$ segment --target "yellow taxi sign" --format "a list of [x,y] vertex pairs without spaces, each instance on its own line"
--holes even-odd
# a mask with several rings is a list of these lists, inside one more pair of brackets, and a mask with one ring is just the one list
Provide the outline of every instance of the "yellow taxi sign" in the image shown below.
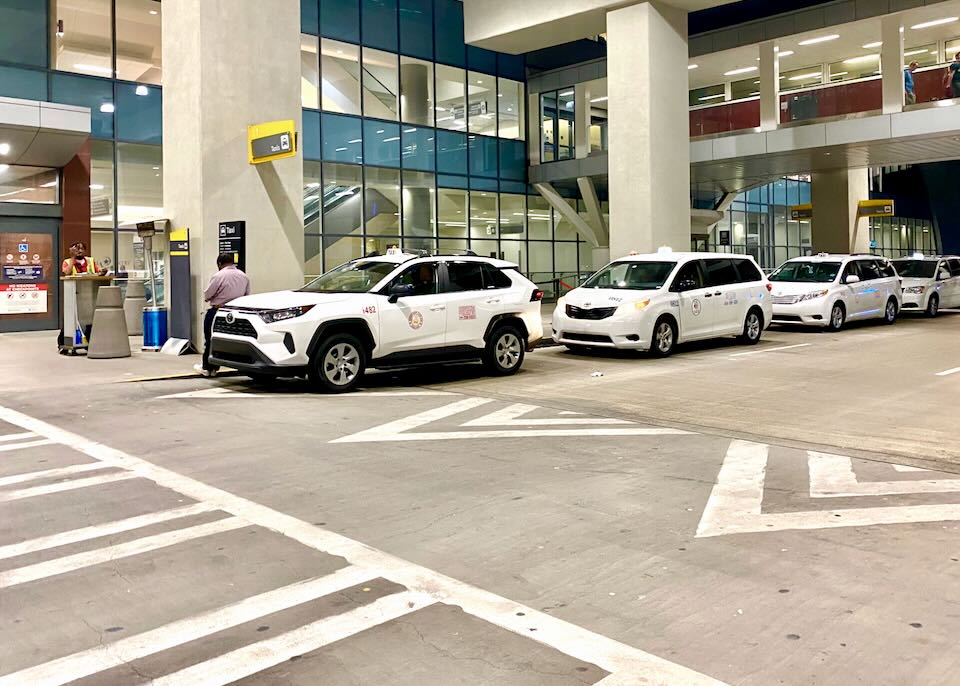
[[250,164],[258,164],[296,156],[297,152],[297,140],[296,125],[294,120],[283,120],[248,126],[248,159]]
[[890,217],[895,216],[895,203],[893,199],[875,199],[873,200],[866,200],[858,202],[858,216],[863,217]]
[[802,219],[809,219],[813,217],[813,205],[808,203],[809,204],[804,204],[790,207],[790,219],[795,221]]

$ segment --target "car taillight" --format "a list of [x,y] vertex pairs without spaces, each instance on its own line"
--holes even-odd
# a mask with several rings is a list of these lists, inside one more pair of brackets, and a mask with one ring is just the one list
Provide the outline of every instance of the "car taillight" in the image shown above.
[[544,296],[544,292],[538,289],[533,291],[530,301],[533,302],[537,302],[542,301]]
[[773,287],[771,283],[767,282],[769,283],[766,283],[766,287],[768,291],[768,292],[772,292]]

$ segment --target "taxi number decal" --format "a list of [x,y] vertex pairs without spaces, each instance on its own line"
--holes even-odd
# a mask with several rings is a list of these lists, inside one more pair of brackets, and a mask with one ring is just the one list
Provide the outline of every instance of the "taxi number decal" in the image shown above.
[[365,314],[376,314],[377,310],[375,306],[366,306],[362,308],[362,313]]
[[458,312],[459,316],[459,320],[463,321],[466,320],[476,320],[477,316],[475,306],[469,305],[471,306],[460,306]]

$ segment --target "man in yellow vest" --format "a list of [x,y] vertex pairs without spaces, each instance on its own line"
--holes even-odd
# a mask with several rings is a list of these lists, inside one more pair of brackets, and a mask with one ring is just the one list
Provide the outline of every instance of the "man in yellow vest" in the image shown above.
[[64,276],[74,276],[86,274],[105,276],[108,272],[107,268],[100,269],[93,258],[86,256],[87,248],[84,242],[78,241],[70,246],[70,256],[63,261],[61,271]]

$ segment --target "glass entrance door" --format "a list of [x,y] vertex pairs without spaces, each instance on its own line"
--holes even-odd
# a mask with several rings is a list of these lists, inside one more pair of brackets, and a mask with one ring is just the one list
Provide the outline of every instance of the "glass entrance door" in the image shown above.
[[0,333],[7,332],[59,329],[60,325],[59,266],[59,226],[56,220],[7,218],[0,218]]

